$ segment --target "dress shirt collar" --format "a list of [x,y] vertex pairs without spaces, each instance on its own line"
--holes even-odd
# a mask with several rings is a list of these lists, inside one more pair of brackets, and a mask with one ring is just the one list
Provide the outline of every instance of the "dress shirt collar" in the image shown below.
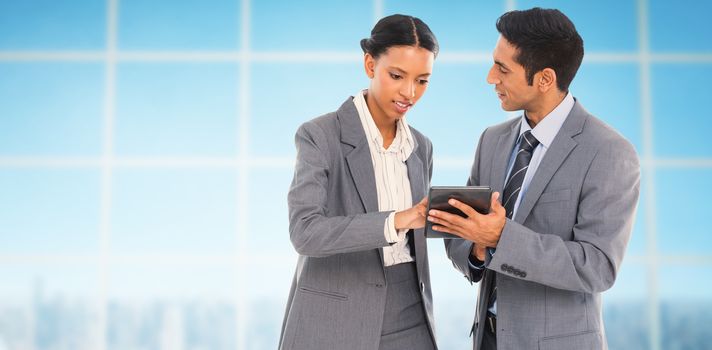
[[521,138],[523,133],[530,130],[543,147],[548,149],[553,141],[574,105],[575,101],[570,92],[569,92],[559,105],[546,116],[532,129],[527,121],[525,112],[522,117],[519,134],[518,143]]
[[365,96],[368,90],[362,90],[354,96],[353,100],[359,115],[363,127],[372,148],[375,146],[375,149],[382,153],[388,153],[390,152],[398,154],[400,160],[404,162],[414,150],[414,139],[404,116],[397,123],[396,135],[392,143],[387,150],[383,148],[383,138],[368,108]]

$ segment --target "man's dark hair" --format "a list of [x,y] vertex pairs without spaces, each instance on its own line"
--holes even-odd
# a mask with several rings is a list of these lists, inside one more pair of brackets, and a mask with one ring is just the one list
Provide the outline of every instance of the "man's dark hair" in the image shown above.
[[534,74],[546,68],[552,68],[556,73],[558,89],[566,93],[582,61],[584,53],[583,42],[574,25],[568,17],[558,10],[554,9],[544,9],[536,7],[528,10],[516,10],[505,13],[497,20],[496,27],[499,33],[510,43],[518,49],[518,54],[514,57],[515,61],[524,67],[529,85],[533,84]]

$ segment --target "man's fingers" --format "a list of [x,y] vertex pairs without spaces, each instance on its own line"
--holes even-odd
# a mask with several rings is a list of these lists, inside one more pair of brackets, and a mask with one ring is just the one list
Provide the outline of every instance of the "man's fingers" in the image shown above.
[[436,219],[440,220],[439,223],[449,226],[463,226],[463,221],[466,220],[458,215],[453,214],[443,211],[431,209],[429,212],[429,217],[433,217]]
[[491,212],[497,213],[506,211],[505,210],[505,209],[501,204],[499,201],[500,192],[495,192],[492,194],[491,201]]
[[458,209],[467,215],[467,217],[472,217],[477,215],[478,213],[471,207],[470,206],[455,199],[449,199],[448,203],[454,207]]
[[427,220],[434,224],[439,224],[443,225],[446,223],[442,220],[433,216],[427,216]]
[[461,237],[463,236],[456,231],[451,229],[444,226],[438,225],[434,225],[432,226],[433,230],[440,232],[452,234],[457,236]]

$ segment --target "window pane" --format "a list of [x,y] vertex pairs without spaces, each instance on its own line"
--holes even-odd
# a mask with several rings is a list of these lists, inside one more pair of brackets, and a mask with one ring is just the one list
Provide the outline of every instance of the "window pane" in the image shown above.
[[99,307],[97,298],[99,289],[97,270],[93,263],[56,263],[51,265],[21,263],[23,264],[0,264],[0,325],[0,349],[66,349],[89,350],[99,348]]
[[712,10],[712,3],[704,1],[686,0],[679,1],[649,1],[649,18],[651,47],[654,51],[669,52],[673,51],[692,52],[712,52],[712,41],[708,40],[712,35],[712,25],[705,15]]
[[15,156],[87,156],[100,154],[103,123],[104,85],[104,68],[102,64],[56,63],[0,63],[0,129],[0,155]]
[[712,282],[708,276],[712,276],[712,269],[709,264],[703,265],[696,264],[692,266],[678,265],[665,265],[661,268],[659,277],[661,302],[661,327],[662,343],[661,349],[704,349],[709,347],[710,339],[709,326],[712,322]]
[[123,49],[174,50],[196,50],[215,49],[222,50],[239,48],[240,28],[240,1],[234,0],[175,1],[165,0],[154,0],[150,1],[134,0],[121,0],[119,8],[119,47]]
[[0,1],[0,34],[0,50],[46,50],[69,49],[73,50],[100,49],[105,48],[106,28],[106,1],[84,0],[66,0],[62,1],[42,0],[30,0],[26,1]]
[[95,254],[99,247],[100,193],[100,173],[96,170],[46,170],[24,169],[1,169],[0,177],[0,253],[13,254],[74,253]]
[[[656,204],[658,236],[658,250],[663,254],[699,254],[712,255],[712,237],[708,226],[703,218],[709,217],[709,208],[708,199],[712,194],[712,189],[709,185],[709,180],[712,176],[712,169],[668,169],[658,170],[656,174]],[[682,203],[684,210],[676,210],[669,208],[674,203]]]
[[[251,81],[252,115],[250,121],[250,154],[260,156],[291,156],[295,154],[294,137],[298,127],[303,123],[324,114],[336,111],[347,98],[368,87],[368,80],[360,63],[357,61],[352,63],[260,63],[253,66]],[[355,59],[361,59],[360,55]]]
[[400,13],[414,16],[419,18],[427,24],[436,36],[442,52],[446,54],[455,51],[475,50],[489,52],[494,48],[497,38],[497,33],[495,25],[496,20],[505,10],[505,1],[477,0],[449,0],[446,8],[454,10],[444,11],[442,2],[432,0],[418,1],[398,0],[384,1],[384,14]]
[[337,5],[327,0],[305,0],[297,2],[288,0],[273,0],[271,1],[255,1],[251,2],[252,47],[257,50],[277,51],[292,50],[312,50],[316,49],[337,50],[350,50],[354,52],[360,52],[360,40],[368,36],[372,26],[373,6],[371,2],[358,0],[340,1]]
[[517,9],[528,9],[536,6],[544,8],[555,8],[560,10],[572,20],[585,43],[585,49],[587,53],[599,51],[607,52],[614,51],[624,51],[629,52],[638,50],[638,2],[633,0],[605,0],[593,2],[575,2],[563,0],[549,0],[543,1],[521,0],[516,2]]
[[175,64],[128,63],[120,65],[117,71],[117,109],[115,125],[116,152],[123,155],[210,156],[224,156],[237,154],[237,119],[238,77],[236,64],[203,64],[199,63]]
[[[712,65],[704,64],[653,64],[651,85],[652,95],[654,143],[655,156],[660,157],[679,157],[683,158],[712,157],[712,150],[706,142],[712,132],[712,127],[708,120],[708,114],[689,101],[704,101],[709,98],[709,89],[705,88],[712,77]],[[683,82],[688,88],[680,88],[677,82]]]
[[109,292],[107,341],[109,349],[235,349],[236,315],[234,299],[238,289],[236,272],[232,268],[209,266],[191,266],[198,263],[185,261],[185,265],[173,266],[132,265],[113,266],[110,272],[111,280]]
[[235,252],[236,246],[236,187],[237,178],[235,172],[224,170],[122,170],[116,172],[114,176],[115,183],[112,208],[112,230],[111,247],[114,252],[126,254],[162,252],[167,253],[228,254]]

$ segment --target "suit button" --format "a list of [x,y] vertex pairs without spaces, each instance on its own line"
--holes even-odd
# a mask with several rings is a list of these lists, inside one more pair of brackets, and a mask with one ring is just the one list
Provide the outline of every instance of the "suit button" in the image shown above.
[[508,271],[509,266],[506,264],[502,264],[501,267],[502,270],[507,271]]
[[522,271],[520,276],[523,278],[525,278],[527,275],[528,274],[524,271]]
[[375,286],[378,288],[382,288],[383,286],[383,284],[376,284]]

